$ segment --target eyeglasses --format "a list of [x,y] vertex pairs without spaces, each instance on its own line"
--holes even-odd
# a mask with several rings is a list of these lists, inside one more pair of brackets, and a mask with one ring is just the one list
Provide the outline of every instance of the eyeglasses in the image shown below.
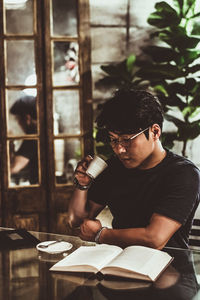
[[131,141],[138,136],[144,132],[149,129],[149,127],[145,129],[136,134],[129,138],[127,138],[121,139],[121,141],[118,139],[110,137],[110,144],[112,148],[114,148],[119,144],[125,148],[126,148],[130,147]]

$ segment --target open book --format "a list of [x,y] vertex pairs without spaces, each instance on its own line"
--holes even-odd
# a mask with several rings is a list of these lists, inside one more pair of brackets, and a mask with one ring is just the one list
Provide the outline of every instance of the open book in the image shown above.
[[158,250],[142,246],[130,246],[124,249],[117,246],[102,244],[103,245],[91,246],[82,246],[50,268],[51,271],[80,272],[100,273],[104,275],[118,276],[128,278],[145,280],[154,282],[161,273],[170,263],[173,259],[168,253]]

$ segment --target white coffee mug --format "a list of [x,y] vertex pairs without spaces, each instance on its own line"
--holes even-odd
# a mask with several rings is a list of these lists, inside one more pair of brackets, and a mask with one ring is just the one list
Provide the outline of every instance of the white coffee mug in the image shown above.
[[106,162],[101,158],[97,156],[95,156],[92,161],[91,161],[87,170],[86,171],[87,175],[94,179],[95,178],[108,166]]

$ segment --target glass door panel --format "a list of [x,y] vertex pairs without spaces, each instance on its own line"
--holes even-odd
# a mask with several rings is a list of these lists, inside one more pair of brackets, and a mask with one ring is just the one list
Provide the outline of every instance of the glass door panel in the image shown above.
[[4,1],[5,7],[5,13],[6,19],[5,26],[5,33],[8,34],[33,34],[33,0],[23,0],[19,1]]
[[80,129],[80,114],[79,95],[79,91],[77,90],[54,90],[53,96],[54,104],[54,135],[63,134],[75,135],[80,134],[81,130]]
[[77,0],[52,0],[52,27],[51,25],[52,30],[51,35],[56,36],[77,36]]
[[[33,75],[36,79],[35,70],[35,62],[34,45],[34,41],[26,40],[10,40],[5,42],[6,56],[6,84],[11,85],[31,85],[31,83],[26,81]],[[34,83],[34,81],[32,85],[36,84]]]
[[[19,135],[32,134],[36,134],[38,130],[37,127],[37,101],[36,97],[33,96],[25,93],[26,90],[7,90],[6,94],[6,98],[7,120],[7,134],[9,137]],[[33,89],[35,94],[37,89]]]
[[77,164],[81,157],[81,144],[80,139],[76,138],[69,138],[65,139],[55,139],[54,142],[54,150],[55,168],[56,184],[72,184],[73,182],[73,174]]
[[39,182],[38,169],[39,171],[38,160],[38,141],[35,139],[17,139],[9,141],[8,147],[9,155],[9,188],[17,185],[24,186],[38,184]]
[[78,43],[76,42],[62,42],[58,41],[60,42],[54,42],[53,45],[53,64],[54,66],[53,71],[54,69],[53,76],[53,85],[55,86],[72,85],[77,84],[79,83],[79,79],[78,56]]

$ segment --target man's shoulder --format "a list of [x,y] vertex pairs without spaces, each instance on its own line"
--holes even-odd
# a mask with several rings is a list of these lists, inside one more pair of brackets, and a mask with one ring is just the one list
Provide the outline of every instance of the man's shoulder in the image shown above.
[[183,156],[177,154],[171,151],[167,151],[166,166],[167,164],[168,168],[175,171],[175,170],[180,171],[180,172],[184,170],[186,173],[187,169],[189,173],[190,172],[193,170],[196,173],[200,174],[200,171],[198,167],[189,159]]

